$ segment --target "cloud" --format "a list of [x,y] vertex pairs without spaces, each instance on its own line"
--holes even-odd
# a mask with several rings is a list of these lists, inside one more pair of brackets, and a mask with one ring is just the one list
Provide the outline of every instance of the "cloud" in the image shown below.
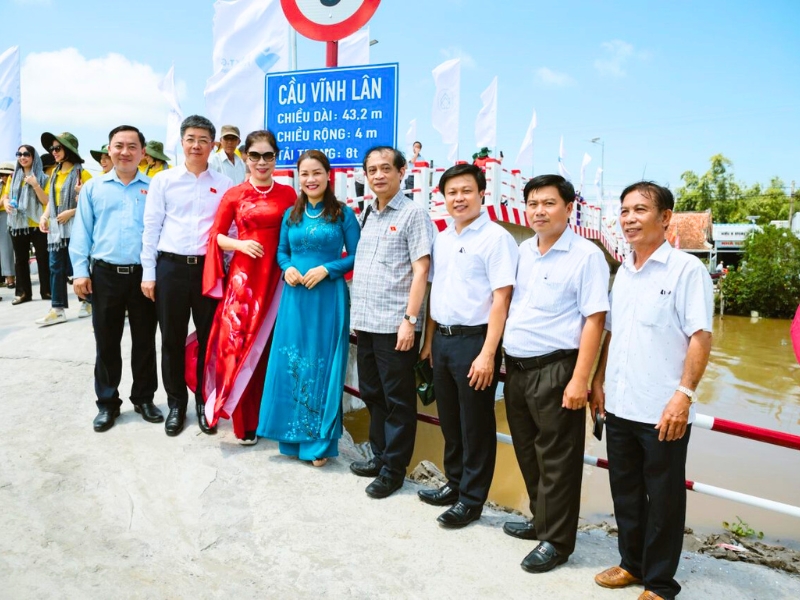
[[547,87],[566,87],[575,84],[575,80],[569,75],[552,70],[546,67],[539,67],[535,73],[537,82]]
[[[31,53],[24,60],[21,71],[23,119],[35,123],[59,123],[60,130],[126,122],[140,127],[153,126],[163,127],[166,123],[168,106],[157,86],[163,75],[157,73],[148,65],[134,62],[119,54],[111,53],[104,57],[87,59],[73,47],[51,52]],[[177,82],[178,95],[185,95],[185,84]]]
[[466,68],[475,68],[477,64],[473,57],[459,46],[451,46],[446,48],[441,49],[440,52],[444,60],[448,60],[457,58],[461,59],[462,66]]
[[635,50],[633,45],[621,40],[614,40],[600,44],[604,56],[594,61],[594,68],[602,75],[616,78],[620,78],[626,75],[626,66],[632,59],[637,60],[645,60],[648,53]]

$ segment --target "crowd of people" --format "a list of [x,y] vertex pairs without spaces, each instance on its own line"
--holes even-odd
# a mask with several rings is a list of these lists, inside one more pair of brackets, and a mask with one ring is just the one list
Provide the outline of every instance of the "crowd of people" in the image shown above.
[[[576,190],[560,175],[539,175],[524,187],[527,219],[536,235],[520,244],[482,208],[486,179],[481,166],[461,163],[446,170],[438,183],[451,221],[438,235],[426,210],[405,195],[406,158],[397,149],[382,145],[367,151],[362,168],[375,198],[357,215],[332,194],[328,157],[315,149],[303,153],[296,164],[300,193],[272,178],[279,146],[269,130],[251,131],[241,146],[237,127],[222,126],[219,152],[215,153],[216,127],[206,118],[193,114],[180,125],[184,164],[170,168],[162,146],[127,124],[111,130],[107,145],[92,154],[103,167],[103,175],[89,178],[72,134],[42,134],[42,143],[54,160],[50,171],[34,146],[21,145],[13,170],[4,164],[3,217],[17,256],[14,272],[3,263],[3,276],[16,278],[16,304],[31,300],[30,246],[39,264],[40,295],[53,303],[41,326],[65,321],[68,276],[78,297],[89,304],[96,342],[94,431],[106,432],[120,415],[121,343],[126,315],[131,329],[132,406],[146,421],[164,424],[168,437],[182,433],[191,389],[200,430],[214,435],[219,419],[230,419],[240,444],[256,444],[259,437],[276,441],[280,452],[320,467],[337,454],[342,430],[342,397],[351,329],[356,333],[359,392],[370,413],[369,441],[372,457],[349,465],[354,474],[372,479],[364,492],[380,500],[402,488],[415,444],[419,361],[429,362],[443,435],[445,486],[418,491],[420,501],[447,508],[437,519],[443,528],[461,528],[479,519],[493,478],[496,452],[495,396],[502,360],[507,372],[504,393],[514,448],[530,500],[531,521],[506,523],[502,530],[512,537],[539,542],[520,563],[524,570],[541,574],[567,562],[576,545],[587,407],[598,436],[606,426],[611,489],[619,532],[620,564],[597,574],[595,582],[608,589],[643,583],[642,599],[675,598],[686,503],[685,464],[696,390],[707,363],[711,346],[712,288],[708,273],[696,258],[672,248],[664,236],[675,204],[670,190],[651,182],[636,182],[622,191],[620,223],[632,250],[621,266],[609,295],[609,268],[602,251],[569,228]],[[158,385],[156,328],[161,330],[161,377],[169,407],[166,419],[154,402]]]

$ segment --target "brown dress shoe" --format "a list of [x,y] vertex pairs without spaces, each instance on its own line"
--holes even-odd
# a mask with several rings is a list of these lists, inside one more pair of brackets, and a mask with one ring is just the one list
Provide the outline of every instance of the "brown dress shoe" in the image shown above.
[[614,566],[602,572],[595,576],[595,582],[602,587],[615,589],[629,586],[635,584],[641,583],[641,579],[634,576],[619,566]]
[[651,591],[645,590],[638,598],[638,600],[664,600],[662,597]]

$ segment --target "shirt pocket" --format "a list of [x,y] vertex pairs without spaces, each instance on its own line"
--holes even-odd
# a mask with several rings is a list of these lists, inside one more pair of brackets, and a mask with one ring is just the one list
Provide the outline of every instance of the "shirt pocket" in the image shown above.
[[474,281],[479,278],[484,278],[484,265],[480,256],[460,252],[455,253],[455,259],[454,263],[456,272],[456,277],[462,281]]
[[398,231],[393,231],[387,228],[386,232],[379,237],[377,242],[376,260],[383,265],[390,266],[400,263],[408,256],[404,238]]
[[647,327],[662,328],[667,327],[670,322],[670,315],[672,311],[672,294],[660,294],[654,298],[647,298],[636,307],[636,321]]
[[554,279],[553,277],[541,280],[539,286],[533,289],[530,296],[529,306],[546,312],[553,313],[557,312],[564,305],[569,283],[567,279]]

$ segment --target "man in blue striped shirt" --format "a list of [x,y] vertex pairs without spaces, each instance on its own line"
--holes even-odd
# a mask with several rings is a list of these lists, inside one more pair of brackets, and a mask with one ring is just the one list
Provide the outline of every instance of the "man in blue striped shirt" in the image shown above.
[[136,127],[122,125],[110,131],[108,153],[115,167],[109,173],[92,179],[83,186],[69,248],[74,274],[73,290],[82,299],[92,293],[93,303],[92,317],[96,344],[95,383],[98,412],[93,424],[95,431],[100,432],[110,429],[119,415],[122,402],[118,391],[122,370],[121,346],[126,310],[129,318],[132,343],[132,367],[133,381],[130,398],[135,410],[148,422],[163,422],[163,415],[152,401],[158,385],[156,362],[155,336],[157,323],[155,305],[141,293],[142,267],[140,262],[145,201],[151,179],[140,172],[137,167],[144,155],[145,138]]

